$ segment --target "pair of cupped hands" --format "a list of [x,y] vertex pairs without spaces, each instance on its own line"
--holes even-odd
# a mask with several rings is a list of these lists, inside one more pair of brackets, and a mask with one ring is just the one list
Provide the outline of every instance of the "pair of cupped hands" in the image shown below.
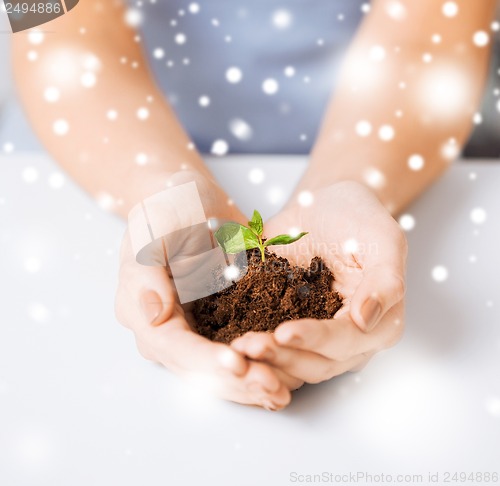
[[[115,307],[118,320],[134,332],[138,349],[145,358],[159,363],[185,378],[196,378],[209,385],[212,391],[222,398],[239,403],[260,406],[270,410],[280,410],[291,402],[291,392],[306,383],[319,383],[346,372],[360,370],[374,354],[397,343],[403,332],[404,322],[405,266],[407,247],[403,231],[371,190],[356,182],[344,181],[314,191],[312,204],[306,206],[290,202],[280,213],[265,224],[265,237],[289,233],[293,227],[309,233],[299,244],[272,247],[274,251],[288,258],[291,263],[307,265],[314,256],[321,256],[335,275],[334,288],[343,298],[343,306],[331,320],[303,319],[281,323],[273,333],[250,332],[236,339],[229,345],[213,342],[194,332],[189,324],[193,322],[192,304],[181,305],[177,299],[172,277],[165,267],[145,266],[136,262],[128,231],[123,240],[120,257],[121,261]],[[195,180],[207,218],[214,217],[246,224],[247,218],[233,205],[228,204],[227,196],[213,181],[199,174],[184,171],[170,177],[170,185]]]

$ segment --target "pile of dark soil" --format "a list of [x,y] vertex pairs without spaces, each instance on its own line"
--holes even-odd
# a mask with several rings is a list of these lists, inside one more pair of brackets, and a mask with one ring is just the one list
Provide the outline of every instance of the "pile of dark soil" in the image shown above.
[[[342,305],[342,297],[331,288],[335,277],[320,257],[314,257],[311,261],[309,269],[290,264],[288,260],[266,250],[266,260],[262,262],[259,250],[247,250],[247,273],[238,281],[229,288],[195,302],[193,311],[195,319],[194,331],[214,341],[228,343],[249,331],[265,331],[272,332],[283,321],[302,318],[328,319],[333,317]],[[222,268],[213,279],[224,279]]]

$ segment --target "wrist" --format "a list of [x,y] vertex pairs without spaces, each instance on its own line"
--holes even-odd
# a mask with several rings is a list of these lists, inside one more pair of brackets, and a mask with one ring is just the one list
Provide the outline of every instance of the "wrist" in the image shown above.
[[373,158],[373,154],[363,153],[336,154],[320,155],[320,151],[315,151],[308,168],[292,197],[298,203],[306,192],[314,193],[337,184],[355,184],[362,187],[377,197],[380,202],[393,214],[397,213],[400,208],[396,187],[389,183],[393,178],[386,175],[386,170],[384,170],[384,164],[370,163]]

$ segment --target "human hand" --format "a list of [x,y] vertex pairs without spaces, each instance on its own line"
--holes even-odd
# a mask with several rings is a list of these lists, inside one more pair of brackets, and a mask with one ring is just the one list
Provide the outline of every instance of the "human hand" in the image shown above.
[[[240,403],[258,405],[274,411],[287,405],[291,398],[289,389],[299,386],[298,380],[291,377],[267,364],[247,359],[224,344],[212,342],[192,331],[190,324],[193,319],[190,305],[180,305],[171,276],[163,266],[147,266],[137,263],[132,248],[130,236],[128,230],[123,240],[120,257],[121,261],[118,287],[115,305],[117,318],[126,327],[134,332],[139,351],[147,359],[158,362],[181,376],[194,379],[222,398]],[[245,219],[235,207],[227,204],[227,196],[212,182],[196,173],[183,171],[169,177],[169,185],[177,185],[194,180],[202,199],[207,218],[215,217],[241,221]],[[194,251],[188,242],[177,251]]]
[[334,288],[344,298],[343,306],[331,320],[301,319],[280,324],[273,333],[247,333],[230,343],[233,349],[253,359],[268,363],[305,382],[317,383],[348,371],[359,370],[377,352],[396,344],[402,335],[404,324],[405,266],[407,246],[403,231],[371,191],[362,185],[354,182],[341,182],[313,193],[314,203],[306,207],[296,204],[289,206],[265,225],[266,232],[272,235],[293,232],[292,227],[310,233],[294,245],[273,247],[279,254],[286,257],[293,263],[307,266],[312,258],[319,254],[335,275]]

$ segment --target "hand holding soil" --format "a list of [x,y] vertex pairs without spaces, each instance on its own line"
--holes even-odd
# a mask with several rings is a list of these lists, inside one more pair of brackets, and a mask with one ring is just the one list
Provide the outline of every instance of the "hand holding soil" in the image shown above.
[[[147,266],[137,263],[132,248],[128,231],[123,240],[120,256],[120,273],[115,305],[118,320],[126,327],[133,330],[139,351],[147,359],[157,362],[186,379],[193,379],[221,398],[245,404],[257,405],[270,409],[282,408],[288,404],[291,398],[289,390],[300,386],[300,381],[267,364],[247,359],[224,344],[210,341],[192,331],[193,320],[192,305],[179,305],[172,278],[163,266]],[[207,217],[215,217],[228,220],[245,220],[235,207],[227,205],[227,196],[209,179],[198,173],[183,171],[172,175],[169,181],[173,185],[181,184],[192,180],[196,182]],[[197,249],[185,244],[180,250],[185,253]]]
[[371,191],[360,184],[352,182],[341,182],[314,193],[314,204],[308,207],[297,205],[288,207],[265,226],[269,234],[285,233],[294,227],[307,228],[309,235],[293,245],[275,247],[277,253],[295,264],[304,266],[318,255],[335,274],[334,288],[344,299],[343,306],[333,319],[297,319],[280,324],[273,334],[266,332],[250,332],[233,341],[230,346],[252,359],[266,362],[304,382],[316,383],[363,366],[373,354],[395,344],[401,337],[404,325],[404,284],[407,247],[403,231]]
[[[406,244],[402,230],[369,189],[353,182],[342,182],[313,193],[314,204],[308,207],[297,205],[289,206],[266,225],[266,235],[272,236],[268,241],[262,238],[250,249],[249,272],[239,283],[252,276],[254,269],[278,264],[279,271],[259,289],[250,301],[263,297],[275,286],[286,289],[281,298],[261,306],[247,322],[248,328],[258,329],[233,340],[230,345],[211,341],[193,331],[200,325],[194,314],[195,305],[179,305],[171,277],[162,267],[148,267],[136,263],[127,234],[122,245],[120,278],[116,306],[119,321],[134,331],[139,349],[145,358],[159,362],[185,378],[196,378],[220,397],[241,403],[258,405],[273,410],[285,407],[291,400],[290,390],[298,388],[305,382],[316,383],[360,366],[374,353],[396,343],[403,330],[403,303]],[[227,196],[201,176],[195,178],[208,216],[243,222],[243,216],[233,208],[228,214]],[[294,244],[268,245],[275,235],[287,236],[296,233]],[[277,255],[261,253],[265,242]],[[220,340],[230,341],[235,335],[221,333]],[[309,233],[300,238],[295,228],[306,229]],[[286,314],[275,314],[274,322],[270,317],[277,308]],[[189,176],[184,173],[179,176],[181,184]],[[247,290],[240,285],[241,301]],[[220,312],[233,312],[221,304]],[[340,295],[343,299],[341,309],[335,314],[340,304]],[[214,332],[211,324],[207,332]]]
[[[244,276],[236,281],[232,286],[195,302],[193,311],[195,319],[194,329],[211,340],[227,343],[249,331],[272,331],[283,321],[307,317],[319,319],[332,318],[342,304],[342,299],[333,289],[334,276],[320,257],[314,257],[307,268],[291,264],[286,258],[281,257],[270,251],[273,247],[294,244],[308,233],[282,234],[266,238],[262,218],[259,212],[255,210],[251,221],[245,226],[235,222],[226,223],[214,234],[225,254],[238,254],[240,262],[232,267],[237,271],[244,270]],[[214,276],[214,281],[227,279],[227,268],[220,268],[218,274]]]

